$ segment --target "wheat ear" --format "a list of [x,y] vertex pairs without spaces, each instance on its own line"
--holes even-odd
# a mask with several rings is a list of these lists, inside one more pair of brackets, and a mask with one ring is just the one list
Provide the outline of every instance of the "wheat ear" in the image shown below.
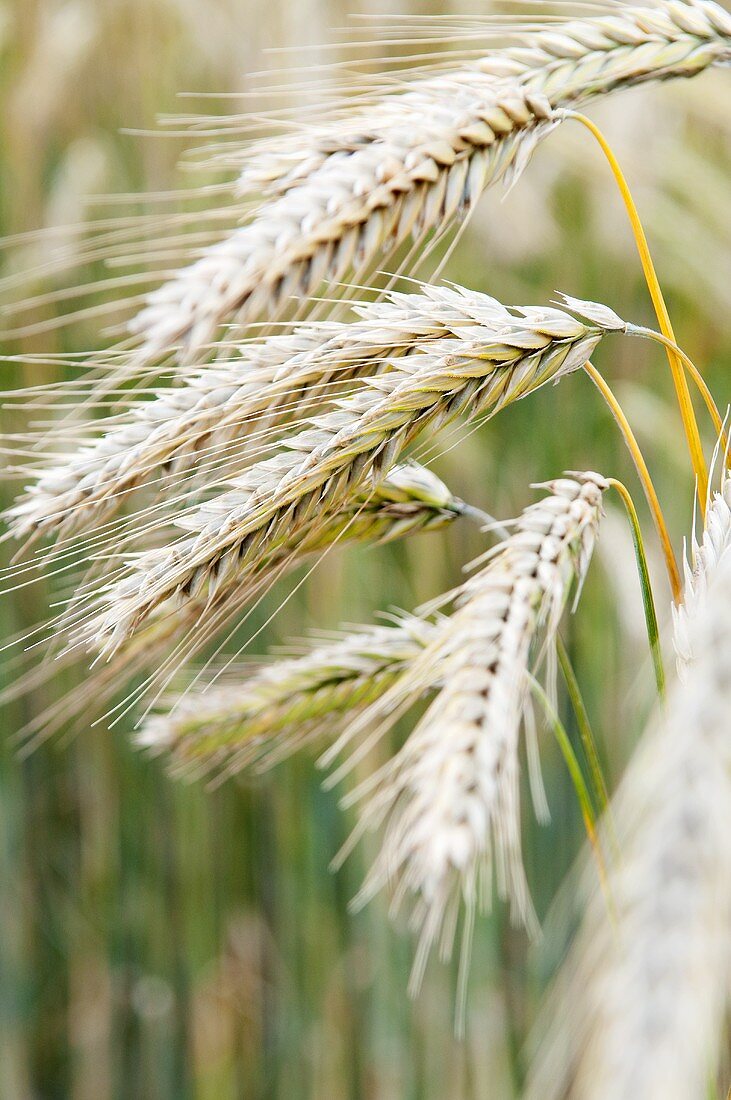
[[428,425],[436,428],[460,415],[491,415],[544,384],[581,367],[607,331],[624,331],[627,324],[605,307],[586,302],[580,307],[595,319],[585,323],[557,309],[516,308],[512,313],[492,299],[483,298],[479,323],[417,347],[412,353],[391,361],[388,371],[364,380],[358,392],[311,421],[312,428],[285,439],[278,454],[253,466],[232,483],[232,488],[176,522],[193,533],[166,547],[141,554],[128,574],[102,595],[102,609],[87,626],[88,636],[99,640],[111,651],[160,603],[178,593],[185,600],[204,586],[210,591],[272,550],[320,512],[338,508],[371,479],[376,483],[387,473],[404,449]]
[[[164,471],[172,476],[154,484],[160,496],[170,483],[180,495],[180,476],[202,465],[207,469],[207,485],[222,473],[214,468],[217,453],[224,468],[246,462],[246,436],[254,437],[248,446],[262,445],[271,426],[295,418],[353,378],[387,370],[391,362],[441,338],[458,338],[472,329],[479,338],[486,307],[495,308],[484,296],[449,287],[426,287],[418,294],[391,294],[388,301],[353,306],[360,319],[351,324],[313,324],[300,326],[293,334],[260,339],[243,345],[234,362],[210,366],[192,375],[182,386],[161,390],[154,400],[139,402],[122,421],[115,419],[99,439],[40,473],[23,498],[7,513],[11,530],[18,539],[49,531],[61,537],[90,528],[113,515],[131,489]],[[242,443],[231,448],[231,440],[243,439]],[[505,321],[513,319],[504,311]]]
[[197,358],[226,321],[277,316],[292,300],[307,301],[322,283],[337,284],[351,271],[364,272],[374,257],[408,238],[442,230],[470,209],[486,187],[525,162],[535,144],[555,123],[554,109],[640,82],[692,75],[731,57],[731,16],[710,0],[661,0],[651,8],[617,8],[609,15],[583,19],[523,37],[519,45],[494,51],[468,67],[407,85],[404,91],[383,96],[361,114],[346,112],[344,118],[307,129],[305,136],[251,147],[252,169],[242,178],[242,189],[268,187],[270,195],[251,220],[151,294],[131,326],[140,340],[139,357],[149,360],[181,344],[184,359]]
[[278,758],[313,737],[333,736],[347,718],[363,709],[386,691],[409,663],[422,651],[436,628],[426,620],[412,617],[399,620],[396,625],[366,628],[317,645],[301,657],[274,661],[256,670],[233,667],[227,671],[227,686],[201,686],[196,693],[184,696],[168,713],[158,714],[148,720],[137,738],[138,744],[154,752],[169,754],[177,773],[200,776],[222,767],[228,775],[256,760]]
[[[160,603],[140,630],[122,645],[108,662],[99,664],[78,688],[45,711],[24,731],[25,736],[49,737],[82,708],[86,721],[91,711],[96,715],[120,692],[135,674],[145,670],[151,673],[141,686],[136,687],[131,698],[138,701],[169,681],[211,638],[221,635],[228,624],[247,604],[295,568],[320,557],[333,548],[358,543],[382,544],[443,527],[469,510],[433,472],[411,461],[393,469],[369,496],[348,501],[343,510],[317,519],[271,553],[228,577],[229,583],[212,591],[205,589],[179,607],[174,600]],[[36,664],[13,688],[14,697],[44,681]],[[59,668],[59,660],[67,662],[76,656],[74,645],[47,664],[49,677]]]
[[628,1100],[683,1100],[707,1096],[718,1054],[718,1041],[731,990],[731,827],[731,739],[729,735],[729,700],[731,693],[731,560],[727,554],[707,578],[709,595],[689,624],[693,657],[685,683],[679,682],[630,763],[613,810],[621,853],[607,883],[610,905],[598,890],[591,899],[574,952],[567,963],[550,1008],[550,1021],[527,1094],[528,1100]]
[[703,533],[699,545],[693,535],[691,549],[691,562],[684,561],[685,583],[682,603],[672,608],[674,628],[673,640],[677,658],[679,675],[684,676],[686,666],[693,658],[691,639],[693,621],[703,612],[708,596],[708,589],[713,576],[723,562],[731,556],[731,474],[724,469],[720,490],[713,493],[707,509]]
[[[417,988],[431,946],[440,940],[443,950],[450,948],[461,898],[471,914],[480,898],[489,892],[493,852],[500,894],[511,897],[515,915],[530,924],[533,917],[521,858],[518,776],[519,732],[529,693],[530,654],[541,626],[546,644],[553,638],[572,581],[584,579],[597,533],[606,481],[595,473],[581,473],[547,483],[548,496],[527,508],[516,522],[516,528],[481,569],[458,591],[457,610],[441,624],[435,638],[403,674],[407,687],[395,685],[403,700],[410,681],[420,693],[431,676],[438,675],[443,687],[396,757],[365,788],[368,795],[359,828],[385,827],[383,845],[359,896],[362,902],[395,880],[395,906],[412,898],[412,923],[420,935],[411,986]],[[377,717],[386,713],[385,725],[394,720],[394,713],[376,703]]]
[[207,250],[199,260],[149,295],[146,307],[133,320],[132,329],[142,342],[137,357],[148,361],[180,344],[183,362],[197,359],[228,319],[243,323],[261,316],[276,318],[295,300],[305,303],[323,283],[336,285],[353,272],[364,273],[384,247],[394,248],[411,235],[417,238],[465,213],[488,185],[504,176],[522,149],[536,141],[550,124],[551,111],[545,98],[484,77],[482,91],[443,82],[398,100],[396,118],[388,109],[374,121],[375,131],[357,139],[346,156],[339,148],[316,171],[264,205],[252,220]]
[[[417,79],[355,112],[288,134],[285,143],[279,135],[253,142],[238,152],[244,163],[238,182],[239,195],[257,194],[278,195],[300,185],[338,153],[342,156],[379,141],[384,127],[403,121],[404,106],[422,107],[427,95],[445,99],[457,89],[469,90],[477,97],[491,87],[512,86],[544,95],[553,110],[585,102],[618,89],[653,81],[693,76],[728,60],[731,38],[731,16],[721,5],[693,0],[662,0],[650,6],[622,6],[582,19],[573,19],[525,32],[512,32],[517,42],[490,50],[486,55],[460,68],[453,67],[443,76]],[[446,112],[438,117],[446,121],[450,116]],[[485,85],[486,75],[494,83]]]
[[[381,544],[443,526],[463,514],[465,506],[435,474],[415,462],[406,462],[392,470],[374,489],[354,494],[328,510],[323,506],[317,513],[305,517],[259,554],[230,561],[226,570],[201,571],[189,588],[182,606],[170,594],[166,600],[156,601],[154,611],[163,618],[171,614],[189,627],[196,623],[205,626],[207,618],[221,626],[221,612],[226,619],[255,595],[313,556],[321,556],[336,546],[357,542]],[[105,641],[85,628],[82,633],[93,641]]]

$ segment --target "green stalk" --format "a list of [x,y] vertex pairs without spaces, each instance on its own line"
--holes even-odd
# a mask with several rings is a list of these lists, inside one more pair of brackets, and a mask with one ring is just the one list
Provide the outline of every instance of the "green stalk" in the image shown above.
[[665,695],[665,678],[656,612],[647,563],[642,534],[637,514],[630,492],[623,483],[613,478],[608,478],[609,484],[618,491],[624,503],[630,523],[640,582],[649,644],[653,662],[658,693],[662,700]]
[[598,837],[596,814],[584,776],[565,727],[543,688],[537,680],[531,676],[530,681],[531,689],[543,707],[545,715],[550,725],[563,756],[578,798],[589,842],[595,857],[602,891],[605,897],[609,913],[613,916],[614,910],[605,863]]
[[595,799],[601,815],[608,811],[609,796],[588,714],[572,664],[561,635],[556,634],[557,654],[569,697],[575,716],[582,745],[591,773]]

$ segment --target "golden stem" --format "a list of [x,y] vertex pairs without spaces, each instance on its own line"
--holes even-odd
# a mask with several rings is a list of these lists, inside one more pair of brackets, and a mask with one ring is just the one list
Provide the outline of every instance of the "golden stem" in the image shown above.
[[[627,211],[648,287],[660,328],[664,336],[675,346],[676,342],[669,316],[652,259],[644,230],[627,182],[615,156],[599,128],[587,117],[577,112],[566,111],[565,116],[577,120],[591,132],[600,146],[610,166]],[[688,385],[677,351],[665,346],[681,413],[690,456],[696,479],[697,494],[702,515],[705,515],[708,480],[708,474]]]
[[599,390],[610,409],[621,431],[631,455],[643,488],[660,540],[666,564],[674,602],[680,604],[682,597],[682,588],[680,576],[663,513],[650,475],[639,445],[619,402],[600,373],[591,363],[587,362],[583,367]]

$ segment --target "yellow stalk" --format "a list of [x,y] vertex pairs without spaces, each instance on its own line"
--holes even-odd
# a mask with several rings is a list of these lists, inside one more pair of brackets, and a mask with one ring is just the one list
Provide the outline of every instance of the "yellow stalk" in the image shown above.
[[650,475],[639,445],[619,402],[601,373],[588,361],[583,367],[599,390],[610,409],[621,431],[631,455],[643,488],[660,540],[666,564],[674,602],[680,604],[682,597],[682,586],[679,572],[663,513]]
[[721,445],[725,450],[727,446],[727,440],[719,410],[711,392],[701,373],[691,360],[683,351],[664,336],[652,330],[639,326],[629,325],[628,331],[662,344],[666,347],[670,346],[675,353],[679,356],[687,372],[691,377],[701,395],[714,426],[717,438],[721,441]]
[[708,474],[688,385],[679,356],[674,348],[676,344],[675,337],[652,259],[644,230],[627,182],[615,156],[599,128],[587,117],[577,112],[566,111],[565,116],[577,120],[589,130],[598,142],[609,164],[621,194],[629,218],[648,287],[661,331],[674,347],[665,346],[681,413],[690,456],[696,479],[698,500],[701,511],[705,516],[708,480]]

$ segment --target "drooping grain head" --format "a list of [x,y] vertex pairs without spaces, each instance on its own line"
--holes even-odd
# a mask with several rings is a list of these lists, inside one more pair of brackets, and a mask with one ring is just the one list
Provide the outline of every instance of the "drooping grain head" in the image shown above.
[[443,83],[398,98],[395,111],[386,103],[383,114],[372,119],[373,132],[357,137],[354,146],[346,137],[347,157],[337,148],[309,173],[264,204],[255,217],[150,296],[147,305],[131,325],[141,342],[140,355],[145,361],[180,346],[182,359],[197,359],[228,319],[244,323],[262,315],[270,319],[315,295],[323,283],[334,286],[350,275],[355,283],[363,280],[374,258],[412,236],[417,239],[465,214],[488,185],[504,176],[522,149],[528,150],[550,127],[551,111],[546,99],[485,78],[480,92]]
[[[461,899],[470,914],[489,890],[494,857],[499,892],[512,900],[515,915],[531,926],[533,917],[521,859],[518,766],[519,731],[530,692],[530,659],[540,627],[547,642],[553,637],[572,581],[584,578],[599,524],[606,481],[597,474],[576,474],[547,484],[548,496],[525,510],[496,555],[458,591],[456,611],[444,621],[434,639],[404,673],[396,688],[403,698],[411,684],[416,695],[437,677],[443,687],[401,750],[369,787],[361,827],[385,826],[383,846],[359,897],[364,901],[392,882],[397,905],[410,899],[412,924],[420,934],[414,969],[412,986],[417,987],[431,946],[440,941],[443,950],[451,944]],[[394,721],[393,701],[387,696],[366,713],[366,720]],[[352,736],[352,728],[341,741],[339,748]]]
[[[256,463],[232,483],[231,489],[176,520],[189,534],[165,548],[145,554],[133,562],[128,574],[102,595],[100,615],[92,621],[88,634],[113,648],[137,628],[158,604],[177,595],[187,601],[203,587],[212,590],[266,556],[319,516],[344,507],[348,499],[365,492],[369,479],[376,486],[407,447],[427,426],[438,427],[460,416],[492,415],[511,402],[581,367],[608,329],[594,322],[585,323],[557,309],[516,308],[512,313],[492,300],[474,295],[472,323],[413,346],[411,353],[391,360],[388,371],[364,379],[354,395],[333,403],[323,414],[312,419],[310,428],[285,439],[272,458]],[[617,317],[609,331],[621,331],[625,324]]]
[[123,417],[115,415],[92,444],[79,443],[75,452],[68,454],[66,437],[58,463],[42,471],[7,516],[13,536],[26,539],[39,533],[52,533],[62,540],[108,521],[122,504],[138,501],[132,490],[145,483],[161,504],[172,498],[178,510],[185,501],[186,477],[195,472],[195,486],[203,484],[208,494],[241,471],[275,436],[272,430],[311,417],[322,403],[345,395],[355,379],[390,370],[394,362],[442,339],[466,339],[489,323],[494,331],[501,323],[515,323],[511,314],[492,299],[456,288],[426,286],[420,294],[391,294],[387,301],[353,306],[358,319],[352,324],[312,324],[300,326],[293,334],[246,341],[230,363],[211,365],[184,378],[182,385],[160,389],[152,400],[137,400]]
[[[435,474],[414,462],[406,462],[397,467],[375,488],[340,502],[339,506],[308,517],[260,555],[244,561],[234,562],[224,575],[216,571],[203,572],[195,578],[182,603],[182,620],[190,626],[205,623],[207,617],[238,609],[263,588],[314,556],[321,557],[338,546],[356,543],[386,543],[424,531],[438,529],[452,522],[463,514],[463,504]],[[166,619],[180,602],[173,599],[155,605],[160,618]]]
[[301,308],[323,283],[334,287],[352,273],[354,282],[363,282],[373,261],[411,236],[418,242],[444,231],[456,218],[467,214],[488,185],[522,168],[536,144],[557,122],[555,110],[641,82],[691,76],[731,59],[731,15],[710,0],[660,0],[651,8],[619,8],[520,36],[519,44],[490,52],[483,59],[436,77],[413,81],[358,112],[346,110],[334,119],[250,147],[240,190],[264,192],[264,199],[252,219],[152,294],[131,327],[140,341],[139,356],[144,362],[178,347],[184,360],[203,356],[225,322],[281,315],[295,299]]
[[278,759],[312,738],[332,738],[347,720],[381,696],[424,648],[437,627],[419,618],[405,617],[392,626],[370,627],[315,646],[301,657],[273,661],[256,670],[239,665],[228,670],[225,685],[200,686],[170,703],[169,711],[149,718],[137,739],[139,746],[169,757],[176,773],[203,775],[219,770],[230,774],[256,761]]
[[[126,709],[160,692],[173,680],[179,681],[181,671],[210,640],[223,636],[237,617],[242,624],[251,603],[300,565],[318,563],[329,553],[352,544],[381,544],[440,529],[464,514],[465,506],[434,473],[411,461],[395,468],[376,490],[347,502],[342,510],[322,515],[259,561],[230,574],[227,582],[214,589],[206,586],[180,607],[174,599],[159,604],[139,631],[123,643],[108,662],[95,661],[81,685],[35,718],[23,732],[23,737],[41,740],[53,735],[68,721],[100,716],[115,696],[120,696],[136,674],[147,673],[141,684],[134,687],[125,701]],[[20,696],[51,679],[61,667],[78,660],[78,650],[72,645],[58,653],[58,643],[53,652],[54,660],[34,661],[27,671],[0,695],[0,703]],[[86,614],[83,593],[77,609],[75,601],[61,621],[57,643],[70,636],[72,642]]]

